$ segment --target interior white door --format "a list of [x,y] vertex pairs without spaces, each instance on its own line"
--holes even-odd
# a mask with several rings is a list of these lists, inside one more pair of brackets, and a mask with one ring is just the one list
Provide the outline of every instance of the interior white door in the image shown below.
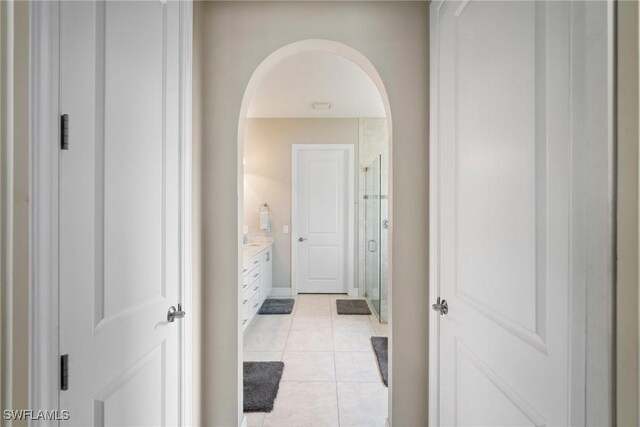
[[298,251],[297,262],[298,293],[346,293],[348,289],[347,284],[347,268],[348,264],[347,245],[348,222],[349,218],[348,207],[349,188],[354,184],[348,180],[349,162],[348,152],[345,148],[301,149],[293,152],[297,156],[294,186],[296,197],[297,214],[295,218],[297,233],[294,237],[294,250]]
[[571,383],[570,328],[570,203],[571,199],[570,116],[570,2],[524,1],[446,1],[433,6],[432,46],[437,85],[433,135],[437,156],[437,278],[441,297],[448,301],[448,315],[433,314],[432,320],[439,323],[439,426],[570,426],[570,389],[582,386]]
[[69,148],[60,152],[60,353],[68,355],[68,389],[60,391],[60,408],[70,410],[70,418],[64,425],[91,426],[179,425],[180,355],[180,321],[167,323],[168,307],[178,304],[180,280],[180,206],[179,69],[179,4],[175,2],[150,1],[132,2],[69,2],[60,3],[60,113],[69,116]]

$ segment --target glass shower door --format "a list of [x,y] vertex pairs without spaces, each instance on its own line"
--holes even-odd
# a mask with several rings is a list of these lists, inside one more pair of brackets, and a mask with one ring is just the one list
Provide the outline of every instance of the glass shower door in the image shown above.
[[366,181],[365,184],[365,255],[365,285],[366,295],[378,318],[381,318],[381,206],[381,155],[378,155],[372,163],[367,168],[365,172]]

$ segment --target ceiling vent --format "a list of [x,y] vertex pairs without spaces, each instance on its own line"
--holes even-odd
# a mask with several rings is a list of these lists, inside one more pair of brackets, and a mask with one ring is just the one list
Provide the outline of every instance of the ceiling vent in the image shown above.
[[330,110],[332,105],[330,102],[314,102],[312,103],[314,111],[315,110]]

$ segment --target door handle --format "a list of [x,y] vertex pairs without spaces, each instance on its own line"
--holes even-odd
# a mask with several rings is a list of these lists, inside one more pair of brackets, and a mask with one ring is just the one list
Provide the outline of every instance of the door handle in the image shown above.
[[307,238],[300,237],[298,240],[299,242],[303,242],[307,240]]
[[436,304],[432,305],[433,310],[436,311],[440,312],[440,315],[446,315],[448,312],[448,304],[446,300],[439,297],[438,296]]
[[176,318],[184,318],[186,314],[186,312],[182,310],[181,305],[179,302],[177,310],[175,306],[171,306],[168,311],[167,316],[168,323],[169,322],[174,322]]

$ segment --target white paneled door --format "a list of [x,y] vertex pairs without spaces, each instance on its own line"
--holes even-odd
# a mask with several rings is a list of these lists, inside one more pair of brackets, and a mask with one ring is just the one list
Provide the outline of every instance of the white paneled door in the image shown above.
[[525,1],[444,1],[432,5],[433,107],[432,158],[436,230],[432,239],[437,256],[432,277],[437,281],[440,296],[448,301],[447,315],[432,314],[432,321],[438,324],[439,342],[436,413],[435,423],[444,426],[572,426],[572,413],[580,410],[570,398],[585,389],[578,373],[583,355],[572,352],[571,267],[571,211],[572,189],[571,124],[573,108],[582,108],[571,98],[572,77],[581,71],[571,68],[572,49],[571,36],[574,2]]
[[297,292],[302,293],[347,293],[352,280],[353,247],[348,238],[353,231],[353,205],[352,200],[354,188],[352,146],[337,146],[318,148],[296,148],[305,146],[295,146],[292,153],[294,157],[293,166],[294,220],[293,251],[297,251],[294,261],[294,273],[297,277]]
[[178,425],[180,413],[180,321],[167,322],[168,309],[179,302],[180,278],[180,163],[179,110],[180,26],[178,2],[149,1],[139,2],[64,2],[60,2],[60,113],[69,117],[69,147],[60,152],[60,353],[68,355],[68,388],[60,391],[60,408],[70,410],[70,418],[64,425],[89,426],[151,426]]

